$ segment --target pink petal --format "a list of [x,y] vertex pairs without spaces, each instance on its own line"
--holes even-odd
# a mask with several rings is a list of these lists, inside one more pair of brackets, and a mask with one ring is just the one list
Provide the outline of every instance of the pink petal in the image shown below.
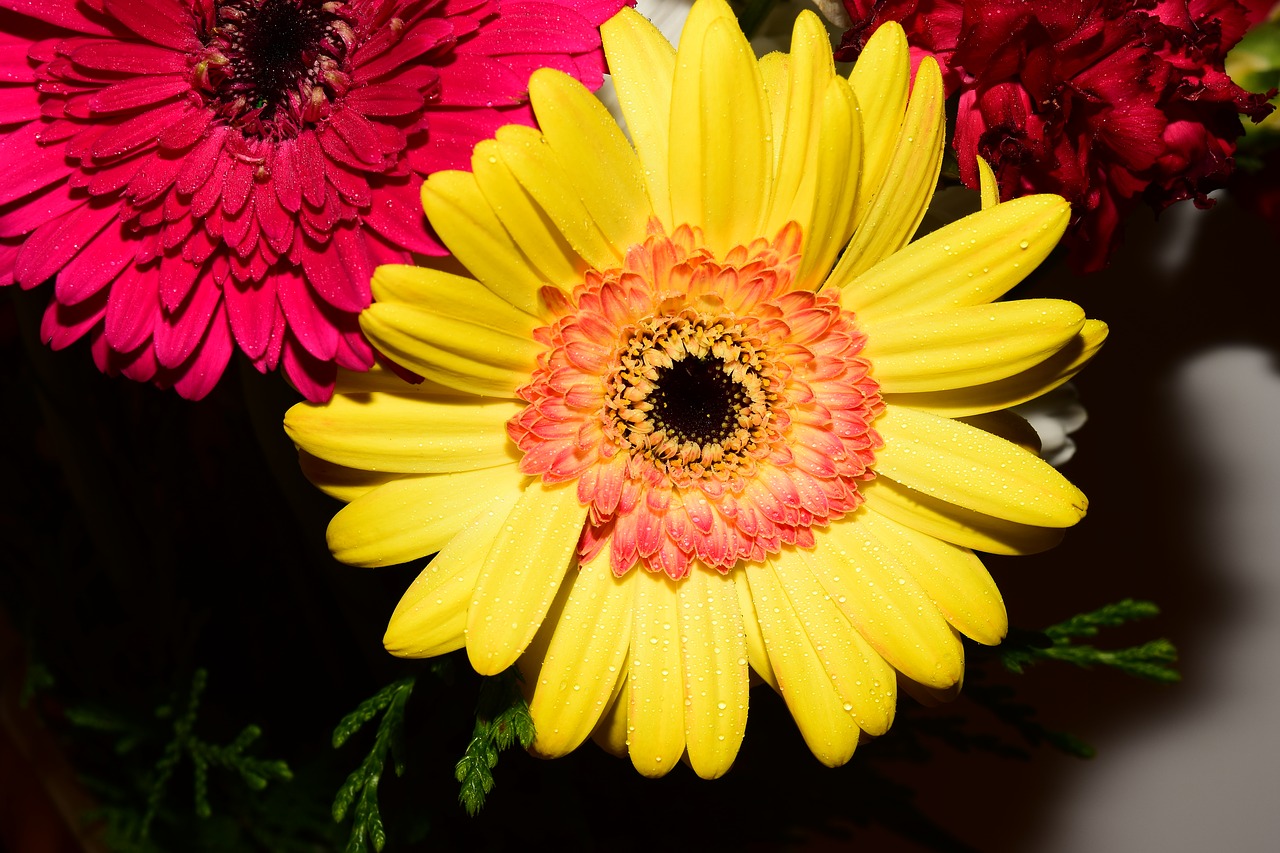
[[[134,110],[156,104],[191,90],[191,84],[181,76],[163,76],[145,75],[108,86],[98,90],[89,100],[89,106],[93,113],[100,115]],[[160,128],[166,127],[168,122],[156,120]],[[183,111],[188,109],[187,103],[182,103]]]
[[185,115],[188,109],[186,103],[179,102],[163,106],[132,118],[102,134],[94,145],[92,151],[92,157],[97,160],[110,159],[147,143],[155,141],[161,131],[170,123]]
[[403,188],[380,187],[370,208],[364,215],[364,223],[394,244],[407,250],[432,255],[440,254],[439,244],[429,236],[421,204],[417,202],[420,192],[421,182],[415,179]]
[[271,182],[274,186],[276,195],[283,209],[295,214],[301,206],[302,188],[299,178],[299,169],[294,142],[289,139],[276,144],[274,161],[271,166]]
[[193,150],[186,155],[186,161],[182,171],[178,176],[175,186],[180,193],[192,194],[207,181],[221,154],[224,142],[230,132],[224,125],[213,128],[204,139],[199,142]]
[[243,285],[233,282],[228,284],[223,291],[227,313],[233,335],[240,349],[251,358],[257,359],[266,351],[275,323],[275,314],[281,310],[276,302],[276,290],[274,278],[269,277],[257,285]]
[[48,0],[2,0],[0,7],[78,32],[110,36],[110,32],[99,24],[92,22],[79,11],[74,3],[52,2]]
[[385,116],[398,116],[415,114],[424,108],[424,97],[417,89],[391,83],[369,85],[353,90],[346,95],[344,103],[349,109],[353,109],[364,115]]
[[479,54],[491,56],[509,54],[561,54],[586,52],[600,48],[600,37],[596,26],[566,7],[553,11],[546,2],[530,3],[503,3],[500,18],[483,26],[477,36],[459,44],[456,49],[457,54]]
[[278,297],[290,329],[298,342],[317,359],[327,361],[332,360],[337,349],[339,336],[338,330],[327,314],[335,310],[315,301],[314,293],[300,274],[291,269],[276,273]]
[[232,215],[241,210],[248,198],[250,190],[253,184],[256,167],[238,158],[233,158],[228,171],[222,197],[222,205],[224,212],[228,215]]
[[0,162],[5,163],[7,168],[0,170],[0,206],[58,181],[67,176],[72,170],[67,163],[62,145],[42,146],[35,141],[40,125],[33,123],[6,134],[0,142]]
[[140,272],[138,266],[130,266],[112,285],[109,296],[104,331],[105,337],[111,348],[119,352],[131,352],[150,337],[159,311],[158,289],[159,281],[158,269]]
[[525,100],[527,92],[527,79],[523,79],[497,62],[486,57],[457,55],[453,61],[440,67],[441,86],[439,103],[444,106],[499,107],[517,104]]
[[38,93],[34,87],[26,86],[0,88],[0,125],[15,124],[19,122],[31,121],[39,118],[41,114]]
[[256,187],[254,193],[254,207],[261,230],[271,248],[279,255],[287,253],[290,247],[295,229],[294,220],[281,205],[277,192],[269,184]]
[[94,295],[119,275],[120,271],[135,258],[135,246],[128,241],[123,223],[119,222],[107,229],[87,246],[60,271],[55,286],[55,296],[58,301],[68,305],[74,305]]
[[338,164],[330,162],[326,169],[326,175],[328,179],[347,202],[358,207],[368,207],[372,201],[372,197],[367,178],[364,173],[357,174]]
[[[344,331],[340,331],[339,344],[333,360],[338,366],[350,370],[362,372],[372,369],[375,359],[375,355],[373,349],[364,338],[357,325],[355,329]],[[354,325],[355,317],[345,317],[350,321]],[[417,381],[415,378],[406,380],[412,382]]]
[[190,8],[185,8],[176,0],[106,0],[104,6],[107,11],[135,33],[156,44],[188,52],[198,51],[201,45],[195,34],[195,18]]
[[234,348],[228,322],[223,311],[219,311],[208,326],[207,332],[195,351],[195,357],[181,368],[182,376],[172,385],[181,397],[191,400],[200,400],[214,388],[224,372]]
[[18,202],[10,203],[8,212],[0,216],[0,238],[23,236],[83,204],[85,200],[83,192],[74,191],[68,180],[63,181],[29,196]]
[[128,185],[126,194],[133,203],[140,204],[157,197],[174,183],[185,162],[183,157],[166,154],[160,151],[152,151],[142,160],[133,178]]
[[214,116],[213,110],[201,107],[195,107],[185,116],[177,119],[164,129],[158,138],[159,145],[164,149],[184,150],[194,144],[203,134]]
[[119,203],[86,204],[38,228],[26,241],[15,268],[17,280],[26,287],[46,280],[61,268],[118,216]]
[[165,74],[182,73],[188,70],[188,62],[185,54],[154,45],[111,39],[83,40],[68,56],[78,66],[119,73],[144,74]]
[[306,399],[312,402],[326,402],[332,395],[333,386],[336,378],[336,367],[331,363],[318,361],[291,340],[286,342],[282,353],[281,364],[287,378]]
[[[326,159],[314,132],[305,132],[295,139],[297,174],[301,181],[302,196],[314,207],[321,207],[326,197],[326,191],[324,183],[324,167]],[[287,209],[291,209],[284,197],[280,199]]]
[[107,293],[103,290],[97,298],[91,299],[76,305],[63,305],[55,300],[50,302],[43,315],[40,334],[41,340],[50,346],[54,351],[63,349],[80,339],[84,334],[101,322],[107,308]]
[[186,259],[180,254],[166,254],[162,259],[160,267],[160,280],[159,291],[162,303],[167,311],[174,313],[186,298],[200,274],[202,264],[198,264]]
[[160,323],[155,326],[154,335],[157,356],[163,366],[173,368],[181,366],[195,350],[208,327],[214,312],[221,304],[220,288],[207,273],[198,286],[194,287],[186,303],[175,312],[163,316]]

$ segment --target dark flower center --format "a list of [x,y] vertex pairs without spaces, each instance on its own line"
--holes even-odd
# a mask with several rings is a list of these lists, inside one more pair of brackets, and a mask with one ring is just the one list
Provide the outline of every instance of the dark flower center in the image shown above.
[[747,405],[747,390],[726,373],[724,362],[717,358],[686,357],[666,368],[659,368],[647,401],[653,406],[649,415],[656,429],[662,429],[681,443],[690,442],[700,445],[719,444],[728,440],[737,427],[738,412]]
[[196,85],[217,105],[218,113],[249,136],[287,138],[329,115],[332,101],[347,90],[352,82],[343,65],[354,37],[344,3],[313,0],[219,0],[214,27],[204,37],[206,47],[193,69]]

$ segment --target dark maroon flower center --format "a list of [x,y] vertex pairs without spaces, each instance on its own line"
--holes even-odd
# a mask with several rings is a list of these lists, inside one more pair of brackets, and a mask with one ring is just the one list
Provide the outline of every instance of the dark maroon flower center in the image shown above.
[[218,0],[215,25],[204,39],[206,47],[193,69],[197,86],[215,105],[220,115],[248,136],[288,138],[329,115],[333,100],[349,89],[351,80],[344,63],[354,37],[344,3],[313,0]]

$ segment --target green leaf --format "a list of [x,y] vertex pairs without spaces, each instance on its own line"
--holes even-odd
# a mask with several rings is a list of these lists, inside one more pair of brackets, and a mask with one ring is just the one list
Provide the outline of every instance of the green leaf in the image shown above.
[[338,823],[343,820],[354,804],[351,832],[345,849],[346,853],[366,853],[369,845],[380,852],[387,840],[378,805],[377,790],[388,756],[392,758],[397,777],[404,774],[402,742],[406,704],[416,682],[415,677],[408,677],[388,685],[365,701],[340,721],[333,734],[333,746],[338,749],[353,734],[381,713],[381,717],[372,747],[360,764],[348,777],[335,796],[332,808],[333,819]]
[[1097,665],[1110,667],[1134,676],[1163,683],[1177,682],[1182,678],[1176,668],[1177,652],[1171,641],[1161,638],[1130,647],[1112,650],[1100,649],[1090,645],[1073,643],[1074,638],[1096,637],[1102,628],[1118,627],[1134,621],[1154,617],[1160,612],[1153,602],[1125,599],[1087,613],[1079,614],[1040,632],[1013,631],[999,653],[1003,665],[1011,672],[1021,673],[1030,665],[1045,660],[1058,660],[1086,668]]
[[455,778],[460,783],[459,801],[470,816],[478,813],[496,783],[492,770],[498,762],[500,752],[519,742],[524,749],[533,742],[535,731],[528,705],[518,687],[519,672],[513,667],[501,674],[483,679],[477,706],[477,716],[472,738],[455,768]]

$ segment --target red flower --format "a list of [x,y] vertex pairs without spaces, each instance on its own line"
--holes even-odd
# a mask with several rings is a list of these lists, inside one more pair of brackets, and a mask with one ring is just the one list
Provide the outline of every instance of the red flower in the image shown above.
[[410,262],[411,253],[445,254],[425,224],[418,195],[423,176],[441,168],[466,168],[473,144],[508,122],[532,123],[526,88],[530,70],[549,64],[597,87],[604,69],[597,28],[624,0],[232,0],[0,0],[0,223],[0,283],[30,287],[57,278],[41,334],[57,350],[87,335],[98,367],[200,398],[215,385],[236,346],[264,373],[280,365],[295,386],[312,401],[329,398],[337,365],[362,371],[372,365],[373,354],[355,319],[370,300],[369,278],[377,263]]
[[1224,184],[1231,171],[1236,139],[1241,135],[1240,113],[1257,120],[1268,114],[1267,96],[1248,93],[1236,86],[1223,70],[1224,55],[1271,6],[1268,0],[844,0],[854,24],[844,37],[838,59],[852,59],[861,49],[865,36],[886,19],[903,23],[916,58],[933,54],[943,66],[949,94],[959,93],[954,143],[964,183],[977,187],[976,157],[984,157],[995,169],[1003,199],[1042,191],[1064,195],[1073,205],[1073,222],[1064,240],[1075,268],[1084,271],[1101,269],[1119,239],[1121,219],[1143,199],[1159,210],[1176,201],[1191,198],[1200,206],[1211,205],[1207,192]]

